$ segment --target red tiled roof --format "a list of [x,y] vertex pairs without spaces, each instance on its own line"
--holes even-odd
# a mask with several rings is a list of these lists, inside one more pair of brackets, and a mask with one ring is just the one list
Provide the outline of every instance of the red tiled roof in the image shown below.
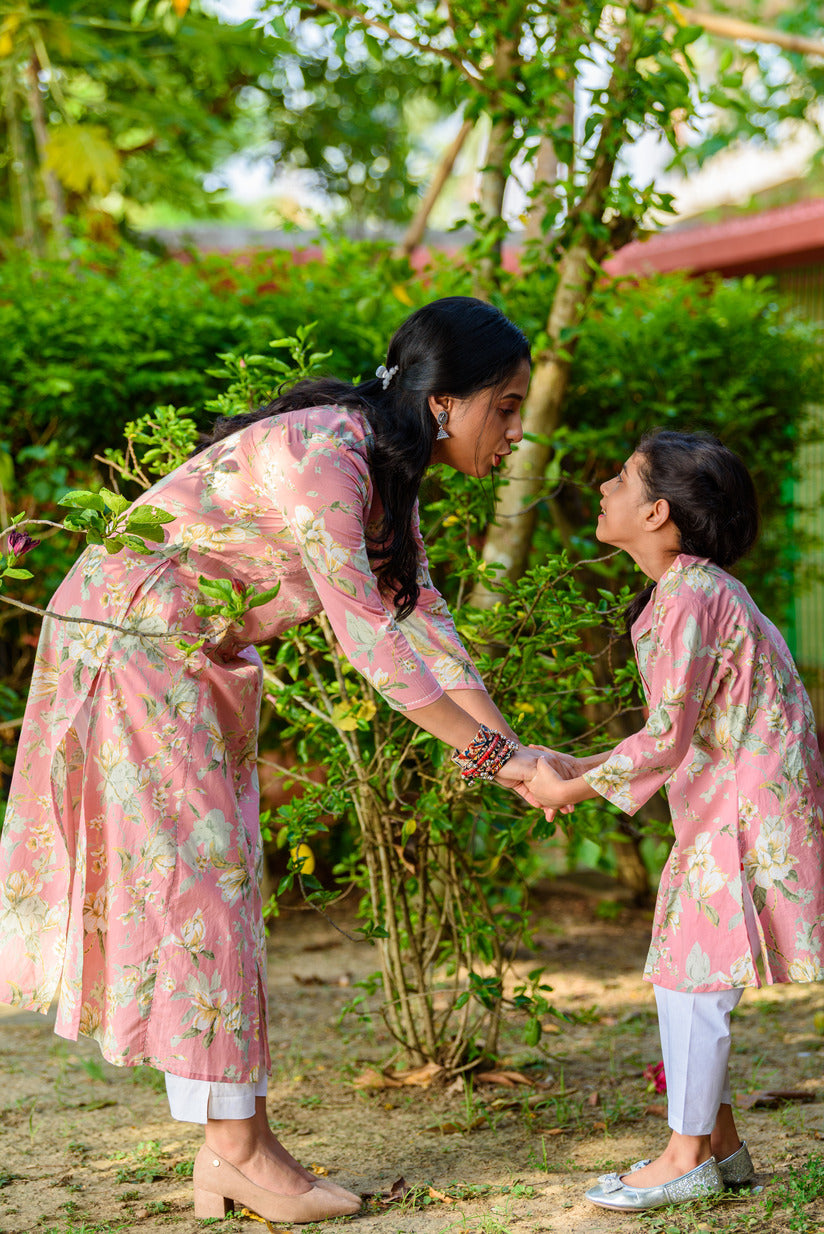
[[616,253],[605,265],[611,275],[621,275],[686,270],[697,273],[715,271],[729,277],[750,272],[759,273],[782,268],[824,263],[824,198],[815,198],[713,224],[684,225],[670,228],[647,239],[630,243]]

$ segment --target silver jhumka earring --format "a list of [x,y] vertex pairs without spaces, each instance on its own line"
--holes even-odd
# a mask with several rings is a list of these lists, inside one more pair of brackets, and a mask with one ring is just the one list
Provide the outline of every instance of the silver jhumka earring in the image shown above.
[[446,430],[445,426],[448,421],[448,412],[445,410],[441,410],[437,415],[438,432],[437,433],[436,440],[448,439],[450,435]]

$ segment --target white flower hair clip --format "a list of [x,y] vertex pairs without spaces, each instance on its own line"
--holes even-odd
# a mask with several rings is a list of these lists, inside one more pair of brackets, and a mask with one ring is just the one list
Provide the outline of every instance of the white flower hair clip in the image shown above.
[[398,364],[387,369],[385,365],[381,365],[376,369],[375,376],[381,380],[384,391],[388,388],[394,376],[399,370]]

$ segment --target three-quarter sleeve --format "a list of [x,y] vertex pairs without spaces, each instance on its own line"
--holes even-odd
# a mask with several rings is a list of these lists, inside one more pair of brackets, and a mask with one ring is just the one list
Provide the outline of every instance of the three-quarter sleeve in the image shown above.
[[454,622],[444,599],[435,587],[430,576],[426,551],[420,528],[418,503],[413,510],[412,528],[418,551],[418,564],[417,581],[420,591],[414,612],[401,621],[400,625],[413,647],[425,662],[443,689],[447,691],[484,688],[482,678],[458,635]]
[[583,774],[592,789],[631,816],[664,785],[689,755],[698,762],[702,761],[701,744],[706,727],[713,724],[712,701],[720,681],[720,661],[722,657],[716,623],[700,597],[684,586],[657,599],[653,615],[652,642],[645,668],[650,713],[643,729],[622,741],[603,764]]
[[281,464],[272,475],[271,496],[299,550],[305,568],[340,645],[349,662],[374,686],[394,709],[406,711],[435,701],[444,691],[438,679],[388,609],[367,556],[365,526],[373,495],[364,445],[326,431],[307,432],[299,425],[288,428]]

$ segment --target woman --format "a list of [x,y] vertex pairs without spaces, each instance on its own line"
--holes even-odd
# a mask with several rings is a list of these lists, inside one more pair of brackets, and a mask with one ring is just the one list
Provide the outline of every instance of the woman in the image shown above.
[[[267,1069],[265,946],[257,872],[261,854],[255,762],[262,669],[255,647],[324,609],[348,659],[396,709],[458,750],[463,774],[494,779],[524,795],[536,755],[520,749],[461,644],[445,605],[430,581],[418,523],[417,496],[424,471],[435,462],[474,476],[487,476],[523,437],[520,411],[531,373],[527,339],[497,309],[475,299],[456,297],[435,302],[414,313],[396,332],[377,377],[354,387],[336,380],[304,381],[260,411],[220,422],[209,444],[139,499],[172,513],[164,544],[147,555],[87,548],[54,597],[52,608],[63,620],[45,619],[0,851],[0,1000],[44,1011],[58,995],[57,1033],[94,1035],[107,1059],[118,1065],[148,1064],[165,1072],[172,1117],[205,1123],[205,1141],[195,1165],[196,1216],[218,1216],[239,1201],[274,1221],[312,1221],[356,1210],[358,1197],[304,1171],[271,1134],[264,1110]],[[230,578],[237,589],[279,590],[237,623],[204,612],[200,579]],[[84,617],[111,622],[115,630],[83,622]]]

